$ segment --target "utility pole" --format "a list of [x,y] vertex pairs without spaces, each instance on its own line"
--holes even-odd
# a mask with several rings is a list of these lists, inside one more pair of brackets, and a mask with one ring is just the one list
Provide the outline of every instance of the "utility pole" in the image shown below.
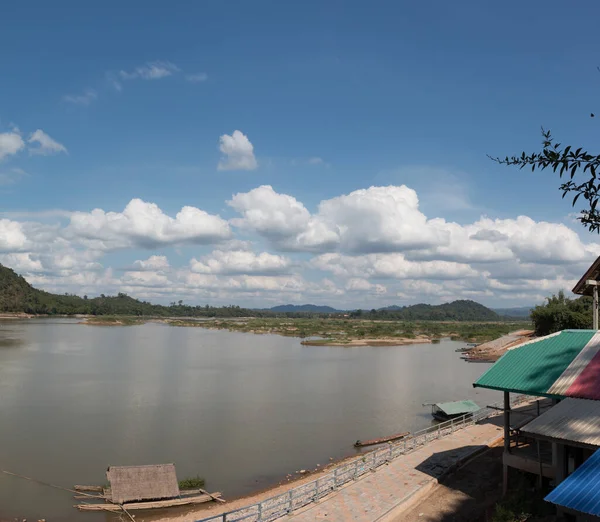
[[592,287],[593,297],[593,330],[599,330],[598,317],[598,286],[600,282],[595,280],[587,280],[586,285]]

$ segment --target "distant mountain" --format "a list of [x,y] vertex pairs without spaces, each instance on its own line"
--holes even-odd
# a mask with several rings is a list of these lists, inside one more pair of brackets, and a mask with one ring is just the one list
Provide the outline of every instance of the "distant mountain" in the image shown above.
[[276,313],[341,313],[344,311],[335,309],[329,306],[322,306],[310,304],[299,305],[288,304],[284,305],[281,305],[270,308],[267,310]]
[[501,316],[509,317],[528,318],[534,306],[527,306],[525,307],[501,308],[497,308],[491,309],[496,313]]
[[395,305],[390,306],[376,310],[356,310],[350,313],[350,316],[354,318],[359,317],[370,319],[406,320],[411,321],[415,320],[438,321],[501,321],[504,319],[493,311],[479,303],[469,300],[458,300],[440,305],[418,304],[404,307]]

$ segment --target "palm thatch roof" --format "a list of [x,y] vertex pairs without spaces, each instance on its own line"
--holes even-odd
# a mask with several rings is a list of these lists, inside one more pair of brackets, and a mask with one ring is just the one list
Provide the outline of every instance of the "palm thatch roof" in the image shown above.
[[145,500],[159,500],[177,498],[180,494],[174,463],[161,465],[127,466],[113,466],[109,467],[106,474],[111,487],[112,502],[120,504]]

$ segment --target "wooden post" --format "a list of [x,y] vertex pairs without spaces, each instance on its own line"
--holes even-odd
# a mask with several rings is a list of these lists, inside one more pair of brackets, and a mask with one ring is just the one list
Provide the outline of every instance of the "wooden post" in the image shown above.
[[598,286],[594,284],[593,289],[593,329],[598,331]]
[[543,486],[543,466],[541,454],[540,444],[540,440],[536,438],[537,448],[537,454],[539,466],[539,479],[538,484],[539,490],[541,490]]
[[598,289],[599,281],[591,280],[586,280],[586,285],[592,287],[593,303],[593,329],[597,331],[599,326],[598,321]]
[[[504,453],[510,453],[510,396],[509,392],[505,391],[504,394]],[[508,490],[508,468],[507,464],[503,463],[503,495],[506,495]]]

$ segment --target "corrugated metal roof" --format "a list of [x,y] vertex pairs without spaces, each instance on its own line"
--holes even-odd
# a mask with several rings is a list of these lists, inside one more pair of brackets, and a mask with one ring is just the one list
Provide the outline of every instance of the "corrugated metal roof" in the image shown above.
[[463,401],[458,401],[443,403],[437,403],[434,405],[448,415],[454,415],[463,414],[477,412],[480,408],[474,401],[470,400],[461,400]]
[[522,433],[581,443],[600,447],[600,401],[581,399],[567,398],[556,405],[529,423],[522,427]]
[[600,450],[597,450],[587,461],[572,474],[555,488],[544,500],[565,508],[595,516],[600,516]]
[[525,344],[507,352],[475,382],[473,386],[533,395],[563,398],[574,397],[600,400],[600,333],[594,330],[565,330],[557,334],[553,334]]

